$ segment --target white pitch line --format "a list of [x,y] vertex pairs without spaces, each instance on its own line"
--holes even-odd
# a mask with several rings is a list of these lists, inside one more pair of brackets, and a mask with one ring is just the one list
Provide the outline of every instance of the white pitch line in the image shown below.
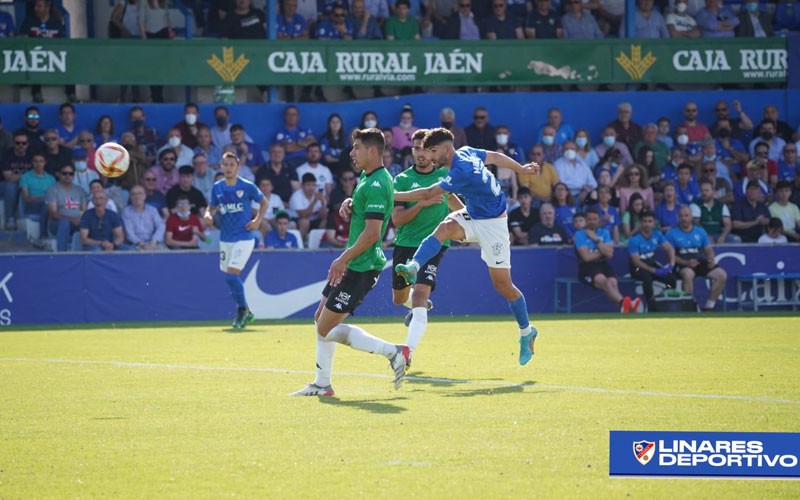
[[[639,391],[563,385],[556,385],[533,383],[522,383],[516,384],[512,382],[407,376],[405,380],[424,382],[436,384],[458,384],[462,385],[471,384],[489,387],[514,387],[553,390],[559,390],[605,394],[676,398],[738,401],[783,404],[800,405],[800,401],[762,396],[747,396],[706,394],[672,393],[653,391]],[[88,365],[114,366],[119,367],[231,372],[246,372],[309,375],[316,373],[309,370],[296,370],[272,368],[246,367],[221,367],[198,365],[167,364],[102,360],[37,359],[27,358],[0,358],[0,362]],[[345,376],[365,378],[392,379],[392,376],[369,373],[353,372],[337,372],[336,376]]]

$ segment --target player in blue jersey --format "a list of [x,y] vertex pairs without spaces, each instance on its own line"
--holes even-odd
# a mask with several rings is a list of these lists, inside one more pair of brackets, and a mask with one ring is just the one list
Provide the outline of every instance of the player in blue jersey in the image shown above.
[[716,265],[714,252],[706,232],[703,228],[694,225],[691,209],[688,205],[684,205],[679,208],[678,219],[678,226],[671,229],[666,234],[667,239],[676,250],[676,268],[682,280],[683,290],[689,294],[693,294],[693,284],[695,277],[705,277],[711,279],[712,283],[708,298],[702,309],[709,312],[715,308],[716,302],[724,289],[727,278],[727,272]]
[[504,154],[465,146],[455,151],[453,144],[453,134],[448,130],[440,127],[428,131],[423,138],[423,145],[435,166],[449,168],[449,176],[430,187],[395,193],[395,200],[401,202],[421,201],[451,193],[459,194],[467,208],[450,213],[421,244],[409,263],[395,265],[395,271],[406,279],[409,284],[415,283],[421,263],[427,262],[440,252],[443,242],[448,241],[477,242],[481,249],[481,258],[486,262],[493,285],[500,294],[507,299],[518,324],[520,332],[520,347],[519,364],[525,365],[533,356],[533,345],[538,332],[530,325],[525,297],[512,281],[511,274],[509,235],[506,210],[506,197],[498,181],[485,165],[486,163],[510,169],[518,173],[538,174],[541,168],[535,163],[521,165]]
[[[640,230],[628,242],[628,250],[630,262],[630,273],[633,278],[642,282],[642,286],[647,303],[650,305],[654,295],[653,281],[658,281],[673,289],[676,285],[676,278],[673,272],[675,261],[675,251],[661,231],[655,230],[655,215],[646,209],[639,214],[640,224]],[[656,260],[655,255],[658,248],[663,248],[668,258],[668,264],[662,265]]]
[[[213,185],[208,206],[204,215],[206,221],[211,225],[215,214],[220,212],[220,269],[226,273],[226,282],[237,305],[237,312],[233,324],[234,328],[241,329],[248,323],[253,321],[254,317],[247,304],[240,274],[249,259],[255,245],[255,238],[253,232],[259,228],[268,204],[260,190],[251,182],[238,176],[241,163],[235,154],[228,152],[223,154],[221,164],[224,178]],[[260,205],[255,217],[251,205],[254,201]]]

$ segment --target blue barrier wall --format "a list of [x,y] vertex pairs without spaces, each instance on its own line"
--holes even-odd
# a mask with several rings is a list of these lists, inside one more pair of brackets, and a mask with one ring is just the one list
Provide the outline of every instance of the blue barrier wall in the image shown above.
[[[218,253],[148,253],[47,255],[33,254],[0,256],[0,325],[134,321],[227,320],[232,317],[234,306],[218,267]],[[248,301],[258,318],[310,318],[319,301],[328,265],[339,254],[330,251],[280,252],[257,251],[243,273]],[[436,291],[434,315],[455,315],[510,314],[507,303],[494,291],[477,249],[450,249],[443,262]],[[556,276],[576,277],[576,258],[573,249],[526,248],[513,250],[513,274],[515,283],[525,293],[531,314],[554,312],[553,284]],[[800,252],[797,246],[739,246],[716,247],[718,263],[729,273],[729,310],[736,302],[735,277],[742,274],[800,272]],[[391,304],[390,272],[387,266],[376,288],[356,312],[360,316],[404,314],[404,310]],[[616,309],[598,293],[584,286],[575,286],[575,311],[610,312]],[[614,268],[621,277],[628,273],[627,253],[619,248],[613,260]],[[760,294],[777,297],[781,290],[761,290]]]
[[[588,128],[594,144],[600,140],[603,126],[616,118],[616,105],[623,101],[631,102],[634,110],[633,120],[640,124],[657,121],[660,116],[669,117],[674,125],[683,121],[682,109],[686,101],[695,101],[699,107],[699,120],[709,125],[715,120],[714,105],[718,99],[738,99],[754,122],[760,121],[764,106],[769,103],[777,105],[783,119],[795,128],[800,122],[800,90],[743,90],[737,91],[625,92],[597,92],[442,94],[417,95],[349,102],[310,104],[297,104],[301,112],[301,123],[320,135],[324,132],[328,115],[335,112],[342,115],[347,129],[357,126],[364,111],[373,110],[378,113],[381,127],[397,125],[400,110],[405,103],[411,103],[415,112],[415,123],[419,126],[439,125],[439,111],[446,105],[456,110],[458,126],[471,124],[474,106],[485,106],[489,111],[491,124],[509,124],[512,132],[511,142],[518,143],[527,152],[536,139],[539,127],[545,123],[547,110],[555,106],[563,110],[564,121],[576,128]],[[230,106],[232,123],[241,122],[260,147],[266,151],[282,121],[282,114],[285,104],[241,104]],[[98,118],[105,113],[111,115],[119,133],[129,127],[127,115],[130,104],[83,104],[78,106],[77,123],[79,127],[94,130]],[[157,128],[164,138],[169,127],[183,119],[183,107],[179,104],[144,105],[149,125]],[[20,127],[26,104],[0,104],[4,127],[10,131]],[[39,105],[42,114],[41,127],[48,128],[58,125],[58,105]],[[200,121],[212,126],[214,105],[202,104]]]

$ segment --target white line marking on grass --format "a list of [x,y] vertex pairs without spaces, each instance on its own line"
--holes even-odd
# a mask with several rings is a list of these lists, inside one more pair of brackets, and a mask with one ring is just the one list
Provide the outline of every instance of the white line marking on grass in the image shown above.
[[[800,405],[800,401],[762,396],[750,396],[707,394],[675,393],[652,391],[637,391],[631,390],[531,383],[516,384],[509,382],[490,380],[477,380],[407,376],[405,380],[447,385],[460,385],[471,384],[489,387],[514,387],[553,390],[559,390],[605,394],[716,400],[725,400],[785,404]],[[0,358],[0,362],[7,362],[55,364],[90,365],[114,366],[120,367],[207,371],[269,373],[307,375],[315,375],[314,371],[251,367],[235,367],[192,365],[168,364],[103,360],[36,359],[30,358]],[[390,375],[356,372],[338,372],[336,376],[346,376],[364,378],[393,379]]]

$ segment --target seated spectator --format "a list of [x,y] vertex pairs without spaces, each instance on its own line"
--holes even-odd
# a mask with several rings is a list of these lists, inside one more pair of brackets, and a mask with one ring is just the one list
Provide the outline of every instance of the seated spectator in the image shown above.
[[715,308],[716,302],[724,290],[727,274],[724,269],[716,265],[714,251],[710,243],[707,233],[702,228],[695,226],[693,222],[691,209],[687,204],[679,208],[679,225],[671,229],[666,235],[668,241],[674,247],[676,254],[676,264],[675,269],[682,281],[683,291],[692,295],[694,291],[694,278],[703,277],[710,279],[712,283],[707,300],[701,310],[706,311],[711,311]]
[[695,17],[703,37],[724,38],[734,37],[734,30],[741,22],[731,7],[723,5],[723,0],[706,0],[706,6],[697,13]]
[[83,189],[88,198],[91,193],[91,183],[100,179],[99,174],[94,170],[89,169],[85,150],[80,148],[73,151],[73,164],[76,171],[74,176],[73,183]]
[[759,0],[746,0],[742,6],[738,14],[739,24],[735,27],[734,32],[736,37],[753,37],[762,38],[774,36],[774,31],[770,14],[764,11],[759,11]]
[[[385,26],[386,40],[420,40],[420,28],[417,20],[409,15],[410,4],[409,0],[397,0],[395,3],[394,14],[386,20]],[[468,0],[462,0],[466,3]]]
[[633,37],[638,38],[654,39],[661,38],[671,38],[665,20],[658,10],[653,10],[653,0],[638,0],[635,15],[635,20]]
[[560,16],[551,7],[551,0],[535,0],[533,9],[529,11],[525,24],[525,34],[528,39],[552,39],[563,38],[564,34],[562,29]]
[[625,243],[639,232],[641,228],[641,214],[648,210],[646,207],[642,197],[639,193],[633,193],[630,198],[629,204],[622,217],[622,231],[620,235],[619,241]]
[[351,197],[356,186],[357,178],[355,173],[351,168],[342,172],[339,183],[331,195],[330,199],[328,215],[326,226],[326,232],[322,246],[329,247],[344,248],[347,244],[349,235],[350,219],[344,220],[339,213],[339,209],[343,201]]
[[194,153],[193,160],[197,154],[202,153],[206,159],[208,164],[213,171],[219,169],[221,161],[221,148],[212,142],[212,137],[211,130],[206,126],[202,126],[198,129],[197,136],[197,145],[193,151]]
[[563,147],[563,156],[554,162],[554,167],[558,174],[559,179],[568,187],[572,196],[577,199],[579,204],[583,204],[591,191],[597,187],[597,182],[588,166],[577,154],[577,147],[573,141],[567,141]]
[[771,216],[781,220],[783,227],[783,232],[787,238],[794,242],[800,241],[800,234],[798,234],[798,228],[800,228],[800,210],[797,205],[789,201],[791,196],[792,186],[789,181],[781,181],[776,185],[775,201],[769,205],[769,212]]
[[701,157],[701,145],[697,142],[691,142],[689,139],[688,130],[686,126],[682,124],[675,128],[675,146],[673,151],[677,150],[683,152],[686,162],[691,163],[699,161]]
[[392,154],[392,159],[389,163],[390,165],[397,164],[399,168],[398,173],[405,168],[407,161],[407,155],[402,150],[392,147],[391,145],[394,135],[391,128],[384,128],[382,130],[386,144],[384,152],[388,151]]
[[715,108],[717,122],[711,127],[712,131],[718,129],[720,120],[728,120],[730,124],[731,137],[740,141],[744,144],[749,143],[753,129],[753,122],[746,113],[739,100],[732,100],[731,104],[738,114],[740,118],[731,118],[729,115],[729,106],[725,100],[716,101]]
[[176,204],[176,211],[169,216],[166,222],[165,241],[168,248],[173,249],[195,249],[199,248],[199,242],[206,239],[203,224],[198,216],[191,211],[191,203],[189,199],[184,193],[178,196]]
[[99,192],[103,192],[106,194],[107,198],[105,209],[119,214],[121,213],[116,202],[112,198],[108,197],[108,192],[104,188],[102,182],[97,179],[90,182],[90,187],[88,197],[89,201],[87,205],[87,210],[94,208],[93,202],[93,198],[95,194]]
[[657,140],[661,142],[666,145],[670,151],[674,146],[674,140],[670,135],[670,131],[671,123],[668,117],[660,117],[657,122],[658,129],[658,133]]
[[617,189],[611,182],[611,177],[609,171],[605,170],[601,170],[597,178],[598,182],[598,187],[591,192],[587,197],[586,201],[586,205],[589,206],[596,204],[599,199],[598,190],[604,186],[608,188],[610,195],[609,205],[619,209],[619,194]]
[[760,200],[761,194],[760,187],[757,181],[750,181],[747,185],[745,198],[737,201],[733,206],[731,212],[733,223],[734,234],[738,235],[743,243],[756,243],[763,232],[765,227],[771,216],[770,212],[766,205]]
[[114,122],[110,115],[101,115],[97,122],[94,132],[94,142],[97,147],[107,142],[119,143],[119,138],[115,133]]
[[[636,163],[644,168],[648,185],[654,188],[654,193],[660,185],[661,176],[660,175],[660,167],[656,164],[655,153],[647,146],[643,146],[639,151],[636,158]],[[654,196],[656,199],[660,199],[660,193]]]
[[676,183],[677,181],[677,168],[683,163],[685,163],[685,153],[679,149],[673,149],[670,154],[670,161],[662,166],[661,171],[661,178],[659,182],[662,190],[664,185],[669,182]]
[[[618,150],[620,154],[619,166],[626,167],[634,163],[630,150],[625,143],[618,141],[616,130],[612,127],[605,127],[603,134],[603,142],[598,144],[594,148],[596,153],[601,162],[611,148]],[[614,176],[612,173],[612,179]]]
[[[231,143],[225,148],[234,148],[233,152],[239,157],[242,167],[239,175],[251,181],[260,167],[264,165],[265,161],[259,147],[255,144],[247,142],[244,127],[238,123],[231,126],[230,134],[231,136]],[[223,148],[223,155],[226,149]],[[304,154],[299,158],[304,158]]]
[[702,152],[703,154],[700,165],[702,175],[702,168],[708,163],[714,164],[715,170],[715,176],[725,181],[728,185],[733,186],[733,179],[727,165],[722,160],[717,153],[716,143],[710,139],[704,142],[702,146]]
[[405,170],[405,167],[401,164],[396,162],[396,158],[394,158],[392,153],[391,148],[385,148],[382,157],[384,166],[393,178],[395,177]]
[[88,168],[93,171],[97,171],[94,163],[95,153],[96,149],[93,136],[91,132],[87,130],[79,132],[77,139],[77,146],[73,150],[73,157],[80,151],[84,151]]
[[0,38],[10,38],[16,36],[15,29],[14,19],[8,12],[0,11]]
[[795,171],[795,175],[793,180],[792,189],[792,195],[789,200],[800,207],[800,166]]
[[4,151],[0,157],[0,171],[2,175],[1,181],[4,206],[6,217],[6,230],[17,230],[15,215],[17,211],[20,189],[20,177],[32,169],[33,149],[29,147],[30,142],[25,132],[17,131],[13,136],[14,145],[11,149]]
[[[513,171],[507,168],[501,167],[491,164],[486,165],[495,176],[503,191],[506,194],[509,210],[518,207],[518,190],[519,188],[517,174]],[[522,159],[517,145],[509,142],[511,131],[506,125],[499,125],[496,129],[496,139],[498,146],[497,152],[502,153],[520,163]]]
[[539,209],[539,216],[540,222],[536,223],[530,230],[528,234],[528,241],[531,246],[559,246],[568,244],[569,240],[569,236],[563,226],[555,222],[555,211],[551,203],[543,203]]
[[545,125],[540,136],[540,141],[537,145],[541,146],[543,151],[545,160],[554,164],[562,155],[562,147],[555,141],[556,129],[549,125]]
[[553,186],[559,183],[559,179],[558,174],[553,166],[544,159],[544,153],[542,145],[536,145],[531,148],[529,161],[535,162],[540,165],[540,171],[539,175],[529,174],[518,174],[518,187],[527,187],[531,192],[533,198],[539,202],[549,202],[553,194]]
[[707,161],[702,166],[700,181],[708,180],[714,187],[714,198],[723,203],[730,204],[734,202],[733,189],[731,184],[725,179],[721,177],[717,177],[717,164],[712,161]]
[[158,133],[155,128],[146,126],[146,114],[141,106],[133,106],[129,112],[129,121],[131,125],[130,131],[133,133],[136,139],[136,143],[145,155],[149,165],[153,164],[158,156],[157,152],[159,144],[159,138]]
[[75,120],[76,112],[74,106],[68,102],[61,105],[59,109],[59,125],[57,125],[56,130],[59,136],[59,144],[69,148],[75,148],[77,145],[79,131],[75,124]]
[[170,150],[176,155],[176,165],[190,165],[194,154],[193,149],[183,143],[182,134],[180,129],[172,127],[167,134],[167,143],[158,150],[159,157],[163,151]]
[[116,212],[106,209],[108,198],[102,189],[95,192],[92,199],[94,207],[85,211],[80,218],[80,241],[83,251],[112,251],[116,249],[129,249],[124,245],[125,237],[120,216]]
[[[633,149],[633,155],[638,158],[639,153],[641,149],[646,147],[653,151],[655,164],[658,171],[660,177],[660,167],[669,161],[670,151],[668,147],[658,140],[658,128],[656,124],[652,123],[648,123],[643,128],[643,135],[642,140],[636,143]],[[651,179],[651,183],[656,181]],[[648,171],[651,175],[653,173]]]
[[445,26],[445,31],[441,33],[441,37],[445,39],[462,40],[480,40],[479,20],[473,11],[471,0],[458,0],[456,4],[458,8],[451,14]]
[[[561,145],[568,141],[572,140],[575,135],[573,128],[569,124],[564,122],[562,113],[559,108],[549,108],[547,115],[547,123],[540,128],[538,133],[539,137],[545,136],[545,128],[551,127],[554,132],[554,139],[556,144]],[[547,133],[550,134],[549,128]]]
[[628,297],[623,297],[619,290],[615,273],[608,261],[613,257],[614,249],[610,233],[599,226],[600,217],[596,209],[591,208],[586,211],[586,227],[575,233],[575,247],[578,258],[578,277],[579,281],[589,286],[603,291],[607,298],[620,307],[620,312],[625,313],[635,312],[639,309],[641,302],[638,297],[633,301]]
[[617,147],[613,147],[606,150],[605,154],[598,161],[593,170],[594,177],[599,180],[600,176],[604,173],[608,175],[612,185],[617,185],[625,170],[624,166],[622,164],[622,154]]
[[[217,106],[214,111],[215,119],[215,126],[211,129],[212,143],[221,150],[223,148],[231,143],[230,130],[232,126],[229,120],[229,110],[224,106]],[[246,133],[245,134],[244,140],[249,143],[254,143],[253,139]]]
[[143,184],[146,196],[145,203],[158,211],[162,218],[166,219],[169,215],[169,211],[166,206],[166,199],[164,194],[157,189],[157,177],[155,173],[147,170],[142,177]]
[[490,40],[505,39],[524,39],[524,32],[520,20],[515,15],[507,13],[507,5],[505,0],[492,0],[492,14],[485,22],[485,38]]
[[414,116],[413,111],[409,105],[405,105],[400,114],[400,120],[398,125],[392,127],[392,141],[391,146],[396,149],[402,151],[410,150],[413,145],[413,134],[420,128],[413,125]]
[[315,38],[319,40],[351,40],[354,38],[356,29],[355,24],[347,16],[347,12],[344,5],[332,5],[330,19],[324,18],[315,25]]
[[639,194],[643,199],[645,208],[652,211],[655,206],[654,193],[652,187],[649,186],[646,170],[640,165],[634,164],[625,168],[617,186],[620,198],[620,212],[627,210],[630,198],[634,194]]
[[48,209],[48,232],[56,236],[56,249],[60,252],[67,251],[72,235],[79,230],[80,226],[81,215],[86,208],[86,196],[83,190],[71,182],[76,169],[71,165],[66,163],[60,170],[58,174],[58,183],[48,189],[45,199]]
[[698,107],[696,103],[691,101],[686,103],[683,111],[685,120],[682,124],[685,128],[690,142],[700,144],[710,138],[710,131],[706,125],[699,121],[697,117],[698,113]]
[[290,220],[289,214],[285,212],[279,212],[275,217],[276,225],[276,229],[270,232],[266,235],[265,244],[266,248],[271,249],[299,249],[299,243],[295,235],[288,232]]
[[[359,40],[380,40],[384,38],[380,26],[384,21],[372,15],[365,5],[365,0],[352,0],[350,8],[351,21],[355,27],[354,39]],[[379,95],[374,96],[379,98]],[[385,6],[385,0],[383,2]]]
[[773,104],[768,104],[764,107],[762,123],[770,120],[775,126],[775,134],[783,139],[787,143],[792,141],[795,134],[795,129],[786,122],[787,121],[780,120],[780,114],[778,108]]
[[251,0],[236,0],[233,9],[228,11],[221,24],[220,31],[220,37],[226,39],[256,39],[261,40],[266,38],[266,20],[264,11],[260,9],[253,7]]
[[[63,146],[58,143],[58,135],[55,129],[49,129],[44,132],[44,145],[43,151],[46,163],[46,171],[52,175],[56,175],[62,165],[72,162],[72,151],[70,148]],[[0,154],[1,159],[3,154]]]
[[560,224],[567,232],[568,235],[572,240],[575,230],[573,223],[573,218],[577,212],[575,204],[567,186],[563,183],[559,182],[553,188],[553,195],[551,201],[555,211],[556,219],[556,223]]
[[[495,127],[490,124],[488,110],[484,107],[476,107],[473,112],[473,122],[464,129],[468,145],[474,148],[494,151],[497,149]],[[557,156],[555,156],[552,161],[554,161]]]
[[123,209],[121,217],[127,242],[134,248],[144,251],[153,251],[164,247],[165,222],[156,208],[146,204],[146,193],[144,187],[137,185],[130,189],[130,204]]
[[[749,156],[744,147],[742,142],[732,137],[732,125],[729,119],[725,118],[717,120],[715,127],[712,133],[715,137],[715,149],[718,155],[718,160],[723,162],[727,168],[728,172],[737,171],[734,167],[749,160]],[[733,182],[732,176],[729,180]]]
[[[201,128],[208,128],[208,126],[199,121],[199,109],[196,103],[191,102],[184,105],[184,120],[171,127],[179,130],[183,145],[191,149],[195,148],[199,145],[198,138],[198,133]],[[210,139],[210,129],[209,131],[209,141]]]
[[[165,195],[173,186],[177,185],[179,178],[179,173],[176,167],[177,156],[172,149],[164,149],[159,154],[159,164],[150,168],[147,172],[156,176],[156,189]],[[149,186],[145,184],[146,189]]]
[[[758,171],[759,179],[769,186],[773,185],[777,182],[778,170],[778,163],[769,158],[769,145],[761,140],[756,146],[754,151],[755,153],[753,160],[760,164],[765,165],[765,168]],[[745,169],[742,178],[748,173],[746,171],[747,163],[744,164]]]
[[301,178],[301,188],[293,193],[288,206],[305,242],[310,229],[320,228],[321,224],[325,223],[327,219],[327,204],[324,190],[317,189],[317,180],[313,173],[305,173]]
[[456,115],[452,108],[447,107],[440,110],[440,125],[450,131],[454,137],[454,148],[458,149],[463,146],[467,145],[467,140],[465,132],[463,128],[459,127],[455,124]]
[[55,178],[45,171],[45,159],[43,153],[37,152],[32,156],[32,169],[24,173],[20,178],[19,185],[23,202],[23,215],[38,217],[41,223],[40,234],[45,236],[44,225],[47,214],[47,207],[45,203],[45,199],[47,192],[56,182]]
[[611,188],[608,186],[598,186],[597,193],[598,198],[597,203],[593,205],[598,211],[600,218],[599,225],[611,234],[614,244],[619,244],[620,240],[619,228],[622,222],[619,210],[614,206],[610,204],[611,198]]
[[771,120],[764,120],[757,128],[757,136],[750,142],[749,149],[751,156],[756,156],[756,149],[761,143],[765,143],[768,147],[768,158],[772,161],[778,161],[786,144],[785,140],[776,134],[776,123]]
[[690,206],[692,213],[694,224],[703,227],[707,234],[712,244],[735,243],[741,242],[741,240],[737,235],[731,234],[732,226],[730,212],[727,205],[715,199],[714,184],[709,179],[704,179],[700,184],[700,197],[693,202]]
[[561,17],[561,22],[564,32],[564,37],[570,39],[602,39],[604,36],[591,12],[584,8],[584,3],[580,0],[568,0],[565,2],[561,2],[567,6],[567,12]]
[[700,196],[699,186],[693,177],[692,168],[689,164],[683,163],[677,168],[676,187],[677,200],[680,205],[689,205]]
[[270,148],[270,160],[262,169],[258,171],[256,178],[257,182],[264,178],[270,178],[274,191],[280,198],[287,205],[293,192],[300,188],[300,183],[297,177],[296,170],[289,167],[284,160],[285,156],[285,151],[283,145],[279,143],[275,143]]
[[696,38],[700,37],[700,30],[694,17],[687,12],[687,0],[675,0],[674,12],[669,13],[666,18],[666,25],[671,38]]
[[520,147],[516,143],[510,142],[511,133],[510,128],[506,125],[499,125],[495,129],[496,133],[495,137],[498,147],[496,151],[502,153],[518,162],[523,163],[523,153]]
[[[286,155],[286,162],[291,167],[295,167],[306,161],[306,148],[312,143],[318,142],[310,128],[302,127],[299,123],[300,114],[297,106],[289,105],[284,109],[283,118],[283,125],[276,133],[275,138],[275,142],[283,144]],[[233,140],[233,130],[231,136]]]
[[[632,120],[632,106],[628,102],[623,102],[618,105],[617,110],[618,118],[607,125],[607,127],[613,128],[616,133],[616,142],[625,144],[628,149],[632,148],[636,143],[642,139],[643,132],[641,126]],[[602,156],[599,150],[597,155]],[[608,135],[604,132],[604,136]]]
[[304,17],[297,12],[298,8],[298,4],[297,0],[282,0],[280,12],[276,15],[277,33],[277,38],[281,40],[288,39],[309,39],[309,34],[308,26]]
[[656,209],[656,219],[661,231],[666,233],[673,227],[678,226],[678,212],[679,206],[677,202],[675,185],[673,181],[669,181],[664,185],[662,201]]
[[747,163],[746,170],[746,176],[734,187],[734,199],[737,201],[744,199],[746,196],[748,185],[752,182],[756,182],[760,189],[759,201],[766,201],[770,193],[768,185],[763,179],[765,170],[765,163],[763,159],[761,160],[754,160]]
[[209,168],[207,157],[202,153],[196,153],[193,159],[192,166],[194,171],[194,175],[192,181],[192,186],[199,190],[207,200],[209,199],[211,190],[213,186],[214,182],[215,171]]
[[521,188],[518,193],[519,201],[519,206],[510,212],[508,218],[509,231],[511,235],[512,245],[521,246],[525,246],[529,245],[529,233],[532,227],[539,222],[539,216],[538,211],[531,206],[532,198],[529,188]]
[[178,183],[174,186],[165,194],[166,202],[166,206],[170,213],[174,213],[177,209],[177,202],[183,195],[189,200],[192,213],[196,215],[208,205],[207,199],[202,192],[193,186],[194,176],[194,168],[188,165],[184,165],[179,168],[179,178]]
[[348,147],[348,140],[345,135],[345,131],[341,116],[335,113],[329,116],[326,130],[320,140],[320,145],[322,156],[322,160],[326,166],[330,169],[335,178],[339,173],[342,168],[341,158],[343,151]]
[[[631,277],[642,282],[643,293],[649,306],[654,298],[654,280],[663,283],[669,288],[675,288],[677,279],[673,273],[675,262],[675,251],[662,232],[655,229],[656,223],[654,214],[648,210],[641,213],[641,231],[629,240],[628,245],[630,272]],[[663,264],[657,261],[655,255],[658,248],[662,248],[667,256],[667,263]]]
[[788,143],[783,150],[783,156],[778,163],[778,173],[777,177],[778,181],[792,181],[798,168],[800,168],[800,161],[798,161],[797,146],[793,143]]
[[788,243],[788,239],[783,233],[783,222],[778,218],[774,217],[769,220],[767,227],[767,231],[765,234],[761,235],[758,241],[759,244],[784,244]]
[[593,172],[600,159],[596,152],[592,147],[588,129],[578,129],[575,133],[574,139],[577,149],[578,156],[582,159]]
[[[266,235],[276,226],[276,217],[278,213],[285,212],[285,205],[279,196],[273,192],[272,180],[268,177],[264,177],[259,180],[258,187],[267,202],[268,207],[262,219],[261,227],[259,228],[262,235],[262,241],[264,241]],[[256,208],[254,204],[254,209]]]
[[315,178],[317,183],[316,188],[324,193],[327,198],[333,188],[333,176],[329,168],[321,163],[322,153],[319,143],[312,143],[307,147],[306,152],[307,161],[297,167],[296,171],[297,177],[301,179],[308,173],[312,174]]
[[794,0],[778,0],[775,7],[773,28],[782,36],[793,31],[800,31],[800,12]]

